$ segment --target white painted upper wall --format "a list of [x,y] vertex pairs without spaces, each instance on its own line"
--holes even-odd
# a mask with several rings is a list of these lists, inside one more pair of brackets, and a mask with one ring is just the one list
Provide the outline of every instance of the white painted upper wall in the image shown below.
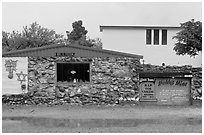
[[[202,63],[201,58],[202,58],[202,54],[200,54],[194,58],[193,58],[189,56],[178,56],[173,49],[176,39],[172,39],[180,29],[178,28],[157,28],[161,30],[159,30],[159,45],[154,45],[153,42],[153,37],[154,33],[152,27],[152,45],[147,45],[146,42],[146,29],[148,29],[143,27],[139,28],[129,28],[131,27],[124,28],[126,27],[118,28],[112,28],[108,27],[110,28],[103,28],[102,33],[102,37],[103,47],[104,49],[108,49],[130,53],[141,55],[143,55],[143,58],[145,62],[150,64],[161,65],[163,62],[167,65],[191,65],[196,67],[200,67]],[[161,29],[167,29],[167,45],[161,45],[162,35],[162,33]]]
[[[20,73],[22,72],[24,74],[28,74],[28,58],[26,57],[3,57],[2,60],[2,95],[7,94],[20,94],[24,92],[21,89],[21,84],[19,80],[18,82],[18,77],[16,73]],[[12,74],[13,76],[13,78],[9,78],[9,76],[8,78],[9,72],[5,66],[6,62],[6,60],[8,60],[17,61],[16,66],[16,70],[13,70]],[[25,77],[26,81],[21,83],[26,85],[25,93],[27,93],[28,89],[27,91],[28,85],[27,76]],[[20,76],[20,79],[24,79],[22,77],[24,76]]]

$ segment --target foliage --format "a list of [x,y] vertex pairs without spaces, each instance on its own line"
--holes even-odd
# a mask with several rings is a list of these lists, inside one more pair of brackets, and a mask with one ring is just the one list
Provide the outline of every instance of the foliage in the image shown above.
[[177,33],[177,35],[172,38],[178,39],[177,40],[178,42],[176,43],[174,48],[173,48],[176,52],[177,55],[187,55],[194,56],[198,55],[199,52],[202,51],[202,22],[198,21],[194,22],[193,18],[192,20],[184,23],[181,23],[181,27],[182,29],[181,31]]
[[72,26],[73,30],[71,32],[67,31],[66,31],[68,39],[67,39],[69,43],[73,43],[74,42],[79,44],[80,45],[90,47],[102,49],[102,43],[100,38],[92,39],[91,39],[85,35],[89,32],[84,28],[86,27],[82,26],[83,24],[82,20],[79,20],[74,22],[73,21]]
[[86,28],[82,26],[83,24],[84,23],[80,20],[78,21],[76,21],[72,23],[72,27],[74,29],[70,32],[68,31],[66,31],[68,38],[69,41],[71,42],[76,41],[80,39],[85,38],[86,40],[86,34],[89,32],[85,29]]
[[14,31],[10,33],[3,31],[2,34],[2,48],[3,52],[14,50],[18,50],[27,48],[31,48],[45,46],[49,45],[63,42],[63,35],[58,34],[57,35],[55,31],[41,26],[36,22],[33,22],[29,27],[27,26],[23,27],[23,31],[22,32]]
[[74,41],[80,45],[88,47],[92,47],[95,45],[93,44],[91,39],[87,39],[86,36],[82,36],[81,38],[76,41]]
[[[64,38],[63,40],[63,35],[59,34],[58,34],[53,30],[40,26],[36,21],[29,26],[24,26],[22,31],[21,32],[17,31],[12,31],[11,33],[3,31],[2,32],[2,51],[5,52],[23,49],[27,48],[31,48],[45,46],[53,44],[63,43],[66,42]],[[76,42],[80,45],[97,48],[102,49],[102,43],[100,39],[99,38],[93,39],[87,38],[86,34],[89,32],[81,25],[83,24],[81,20],[80,20],[73,23],[72,24],[73,29],[71,32],[67,31],[67,35],[68,37],[67,41],[70,43]]]
[[92,43],[94,44],[93,47],[95,48],[102,49],[103,45],[101,39],[99,38],[95,38],[97,39],[92,39]]

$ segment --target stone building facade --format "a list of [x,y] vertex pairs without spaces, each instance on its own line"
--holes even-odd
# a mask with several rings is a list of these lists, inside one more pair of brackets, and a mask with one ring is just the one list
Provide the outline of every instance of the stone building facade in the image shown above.
[[[48,56],[44,56],[39,54],[35,54],[35,51],[29,53],[30,50],[26,50],[17,55],[17,52],[9,53],[5,56],[12,58],[14,56],[16,57],[22,55],[28,59],[27,72],[28,90],[28,94],[36,100],[31,99],[26,101],[29,104],[34,104],[40,100],[42,100],[38,102],[44,102],[48,103],[53,104],[54,100],[59,100],[65,103],[80,104],[105,104],[110,103],[114,104],[124,100],[135,101],[139,96],[139,83],[138,85],[139,79],[138,70],[140,66],[140,59],[142,56],[123,53],[105,50],[99,50],[85,47],[80,47],[76,50],[72,50],[71,46],[62,46],[49,52],[55,46],[44,50],[44,54],[53,53]],[[60,49],[63,48],[69,48],[69,50],[62,53],[58,52],[66,49]],[[72,80],[67,79],[66,76],[73,76]],[[69,55],[74,53],[74,51],[75,56]],[[90,56],[82,56],[87,54]],[[38,52],[43,50],[39,49]],[[65,73],[68,71],[70,73]]]
[[[67,102],[78,103],[95,103],[102,104],[108,102],[116,103],[122,100],[135,100],[138,98],[139,90],[138,84],[139,80],[137,69],[137,64],[139,67],[140,63],[138,59],[130,58],[81,58],[59,57],[29,57],[28,70],[28,80],[29,84],[28,91],[33,92],[42,96],[47,97],[53,98],[56,96],[60,98],[66,98],[71,101]],[[82,63],[86,62],[90,63],[91,70],[90,73],[90,82],[65,82],[57,81],[56,68],[57,68],[56,63],[58,61],[66,63]]]

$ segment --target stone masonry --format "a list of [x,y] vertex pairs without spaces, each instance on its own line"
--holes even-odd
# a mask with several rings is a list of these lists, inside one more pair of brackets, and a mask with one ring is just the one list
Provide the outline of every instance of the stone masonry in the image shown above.
[[[33,97],[40,99],[60,99],[62,102],[75,104],[113,104],[128,100],[129,101],[135,101],[138,97],[139,91],[138,84],[138,80],[137,65],[141,65],[138,59],[128,58],[95,58],[91,59],[83,58],[58,57],[51,57],[47,58],[41,57],[30,57],[28,66],[29,80],[28,85],[28,91],[36,96]],[[91,62],[91,82],[83,83],[64,83],[56,82],[56,68],[55,61],[66,62]]]
[[[194,68],[190,66],[158,66],[147,64],[141,65],[139,60],[130,58],[95,58],[91,59],[85,58],[54,57],[44,58],[46,57],[29,57],[28,72],[28,93],[19,95],[3,95],[2,100],[3,103],[16,104],[45,104],[49,105],[68,104],[86,105],[91,104],[104,104],[106,105],[111,104],[134,103],[132,104],[138,103],[139,97],[139,92],[138,83],[139,78],[138,73],[139,71],[162,72],[191,72],[193,76],[192,81],[192,85],[191,90],[193,99],[201,99],[202,95],[202,68]],[[55,61],[68,62],[91,62],[91,82],[83,83],[64,83],[56,82],[56,68]]]

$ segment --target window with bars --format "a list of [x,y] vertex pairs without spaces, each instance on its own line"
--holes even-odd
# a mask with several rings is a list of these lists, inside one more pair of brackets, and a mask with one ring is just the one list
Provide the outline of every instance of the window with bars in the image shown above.
[[151,29],[147,29],[146,32],[146,43],[147,45],[151,45],[151,35],[152,37]]
[[[159,44],[163,45],[167,45],[167,29],[161,29],[161,34],[160,32],[160,29],[153,29],[153,32],[152,29],[146,29],[146,45],[153,45],[151,44],[157,45],[161,45]],[[153,36],[153,40],[152,42],[152,38]],[[160,33],[161,35],[160,37]],[[161,41],[160,40],[161,37]]]
[[90,82],[90,63],[57,63],[57,82],[86,82]]
[[154,29],[154,45],[159,45],[159,29]]
[[162,45],[167,45],[167,30],[163,29],[162,32]]

